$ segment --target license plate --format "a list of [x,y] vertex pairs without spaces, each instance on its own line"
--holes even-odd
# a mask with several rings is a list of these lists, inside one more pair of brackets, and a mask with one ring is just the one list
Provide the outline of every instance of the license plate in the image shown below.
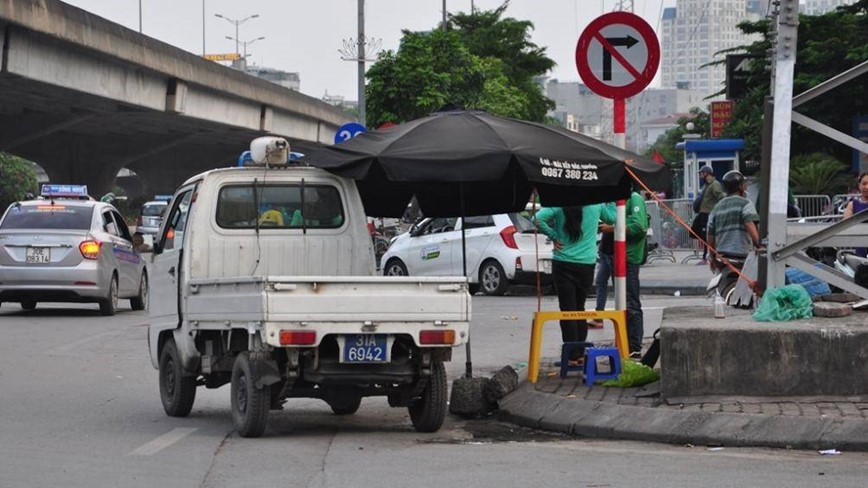
[[28,264],[45,264],[50,263],[50,248],[44,247],[28,247],[26,250],[25,262]]
[[543,268],[543,272],[546,274],[551,274],[552,272],[552,264],[551,260],[542,260]]
[[347,334],[343,336],[343,346],[341,354],[341,363],[386,363],[390,361],[390,344],[389,335],[385,334]]

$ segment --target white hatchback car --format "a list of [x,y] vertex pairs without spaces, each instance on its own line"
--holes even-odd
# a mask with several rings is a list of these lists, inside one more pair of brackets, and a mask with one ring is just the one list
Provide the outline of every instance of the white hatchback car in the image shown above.
[[[536,233],[534,223],[517,213],[466,217],[465,239],[466,243],[467,277],[473,291],[480,290],[487,295],[504,295],[509,284],[535,284],[537,268],[542,272],[542,284],[551,283],[551,265],[552,243],[545,235]],[[382,259],[384,276],[453,276],[462,274],[462,218],[426,218],[411,228],[409,232],[396,236]]]

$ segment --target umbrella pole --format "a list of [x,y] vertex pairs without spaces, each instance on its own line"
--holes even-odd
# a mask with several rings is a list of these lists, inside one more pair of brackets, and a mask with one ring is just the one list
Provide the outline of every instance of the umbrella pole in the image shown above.
[[[464,199],[463,182],[459,182],[459,197],[462,225],[461,229],[462,247],[462,257],[463,275],[467,278],[466,246],[465,227],[465,208]],[[465,345],[466,351],[465,376],[468,378],[472,378],[472,365],[471,354],[470,335]]]

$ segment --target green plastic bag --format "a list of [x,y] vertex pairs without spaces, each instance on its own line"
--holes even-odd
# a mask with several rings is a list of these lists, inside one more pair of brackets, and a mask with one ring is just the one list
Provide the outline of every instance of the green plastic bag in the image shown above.
[[792,284],[781,287],[767,289],[753,315],[757,321],[785,321],[812,317],[813,304],[810,295],[802,285]]
[[604,386],[627,387],[632,387],[641,386],[659,380],[659,374],[653,369],[641,363],[628,360],[622,360],[622,369],[617,379],[605,381],[601,384]]

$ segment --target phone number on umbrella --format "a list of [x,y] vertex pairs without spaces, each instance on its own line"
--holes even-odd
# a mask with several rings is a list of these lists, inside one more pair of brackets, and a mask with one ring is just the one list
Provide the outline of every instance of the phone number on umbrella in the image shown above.
[[581,170],[546,167],[542,167],[541,170],[543,176],[576,180],[581,180],[590,181],[597,180],[598,176],[596,171]]

